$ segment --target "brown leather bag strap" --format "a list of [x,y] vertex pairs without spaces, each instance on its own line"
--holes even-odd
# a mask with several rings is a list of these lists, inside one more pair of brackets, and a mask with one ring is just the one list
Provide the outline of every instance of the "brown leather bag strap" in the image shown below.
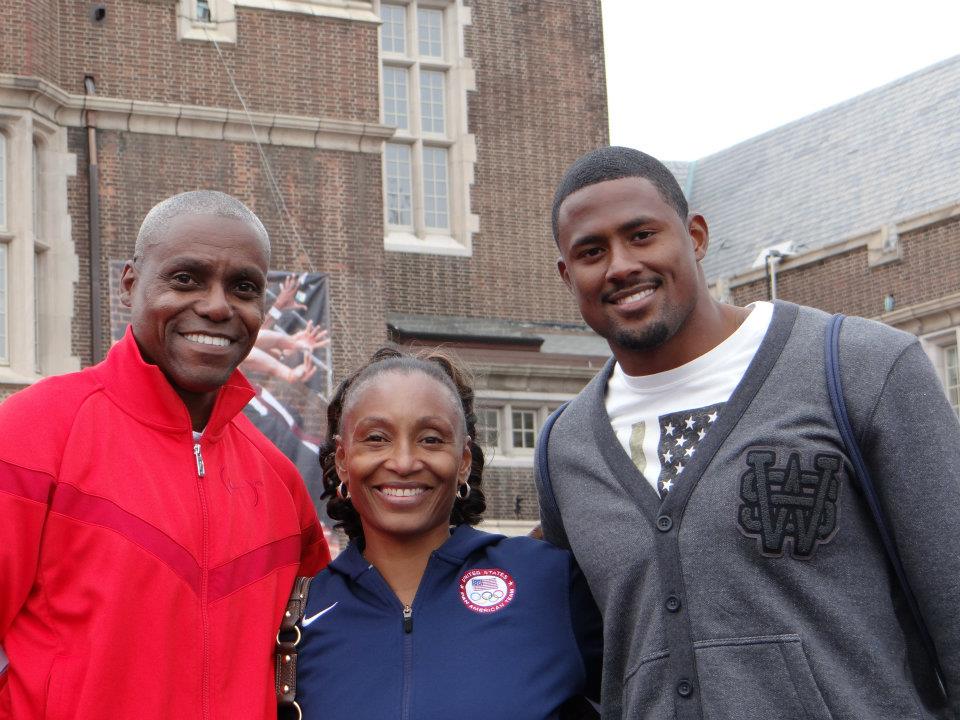
[[311,577],[297,577],[283,617],[277,639],[275,658],[275,687],[278,706],[278,720],[301,720],[302,714],[296,699],[297,648],[301,639],[300,623],[305,611]]

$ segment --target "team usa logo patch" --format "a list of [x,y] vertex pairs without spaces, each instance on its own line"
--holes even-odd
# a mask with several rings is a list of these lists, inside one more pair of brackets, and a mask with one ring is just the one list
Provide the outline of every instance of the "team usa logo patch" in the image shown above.
[[796,559],[811,559],[818,546],[830,542],[838,529],[841,457],[834,454],[817,454],[814,458],[812,470],[803,470],[798,453],[791,453],[783,467],[777,467],[777,453],[768,449],[751,449],[746,454],[746,463],[749,469],[741,475],[740,497],[741,501],[738,514],[739,529],[745,536],[758,539],[761,554],[770,557],[782,557],[785,544],[789,543],[792,557]]
[[511,574],[499,569],[473,569],[467,571],[461,576],[459,584],[461,599],[465,606],[474,612],[485,614],[497,612],[513,601],[516,593],[516,584]]

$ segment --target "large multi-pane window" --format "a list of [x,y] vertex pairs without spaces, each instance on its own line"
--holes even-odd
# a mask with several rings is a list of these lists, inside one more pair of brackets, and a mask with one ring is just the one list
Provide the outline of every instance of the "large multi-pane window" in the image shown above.
[[955,412],[960,416],[960,358],[958,358],[958,346],[956,344],[944,347],[944,383],[948,398]]
[[451,210],[451,151],[457,140],[457,129],[452,126],[449,109],[452,63],[446,13],[451,12],[452,3],[441,7],[427,5],[418,0],[404,2],[382,2],[380,8],[384,123],[397,127],[397,132],[386,146],[385,163],[386,218],[388,234],[399,232],[421,238],[452,235]]

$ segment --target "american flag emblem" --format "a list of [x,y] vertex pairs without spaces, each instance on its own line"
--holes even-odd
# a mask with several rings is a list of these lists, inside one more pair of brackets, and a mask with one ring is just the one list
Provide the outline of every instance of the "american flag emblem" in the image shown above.
[[708,406],[672,413],[660,416],[660,438],[658,450],[661,467],[659,478],[660,493],[662,497],[672,490],[685,466],[689,465],[696,452],[697,447],[719,415],[724,403],[719,403]]
[[495,613],[501,610],[513,601],[516,593],[516,583],[510,574],[501,569],[495,568],[477,568],[465,571],[459,581],[460,596],[463,603],[468,609],[481,614]]

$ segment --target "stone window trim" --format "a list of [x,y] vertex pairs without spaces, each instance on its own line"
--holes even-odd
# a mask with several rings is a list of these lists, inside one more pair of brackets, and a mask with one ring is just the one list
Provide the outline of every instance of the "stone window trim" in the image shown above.
[[[41,378],[40,367],[46,375],[79,370],[81,360],[72,354],[73,288],[79,277],[79,267],[71,234],[71,222],[67,201],[67,178],[76,174],[76,156],[68,151],[66,129],[41,117],[32,111],[6,107],[0,110],[0,131],[6,139],[7,155],[6,159],[8,212],[6,226],[0,233],[0,239],[6,250],[7,280],[7,349],[0,370],[0,385],[27,385]],[[40,199],[38,212],[34,212],[34,193]],[[34,161],[40,165],[35,174]]]
[[[881,314],[875,319],[917,336],[923,349],[934,367],[945,391],[949,395],[950,378],[948,376],[948,349],[952,347],[960,347],[960,291],[925,302],[897,308],[892,311]],[[950,398],[951,402],[956,408],[958,398]]]
[[51,83],[37,78],[0,74],[0,107],[31,110],[41,118],[62,127],[84,127],[88,120],[98,129],[235,142],[253,142],[258,139],[261,144],[378,154],[383,152],[384,143],[394,132],[392,128],[379,124],[318,117],[290,115],[253,111],[249,115],[238,109],[179,104],[71,94]]
[[539,433],[549,414],[565,401],[569,400],[574,396],[566,394],[525,391],[506,393],[500,391],[478,390],[476,394],[476,408],[479,417],[483,411],[497,411],[498,435],[499,443],[495,446],[484,446],[487,463],[490,467],[533,467],[534,447],[516,447],[514,440],[514,430],[513,415],[515,411],[532,411],[534,415],[534,431],[536,440],[539,441]]
[[[408,9],[406,22],[407,32],[406,53],[384,52],[378,42],[381,93],[383,86],[383,70],[385,66],[407,69],[408,111],[419,116],[421,103],[420,70],[444,72],[445,81],[444,106],[445,133],[424,132],[416,133],[408,129],[398,129],[389,142],[410,146],[414,169],[412,175],[414,220],[412,225],[391,225],[388,220],[386,205],[388,194],[386,163],[383,180],[385,237],[384,246],[386,251],[467,257],[472,256],[473,235],[479,231],[479,216],[471,212],[470,190],[473,183],[477,153],[475,136],[469,133],[467,119],[467,93],[476,89],[475,73],[470,59],[465,56],[464,29],[471,24],[471,10],[460,0],[375,0],[374,8],[379,18],[382,4],[401,5]],[[441,148],[447,151],[447,230],[427,228],[423,181],[422,150],[424,146]],[[417,22],[416,12],[419,8],[443,11],[442,57],[419,55],[419,44],[411,41]]]
[[227,43],[237,43],[237,28],[236,7],[260,10],[303,14],[319,17],[327,17],[342,20],[372,23],[379,23],[379,19],[373,8],[372,0],[207,0],[210,11],[210,22],[203,22],[197,18],[197,0],[176,0],[177,39],[182,40]]
[[960,321],[955,326],[939,331],[931,332],[920,336],[921,345],[932,363],[941,381],[943,389],[955,411],[960,417],[960,396],[958,396],[957,353],[960,346]]

